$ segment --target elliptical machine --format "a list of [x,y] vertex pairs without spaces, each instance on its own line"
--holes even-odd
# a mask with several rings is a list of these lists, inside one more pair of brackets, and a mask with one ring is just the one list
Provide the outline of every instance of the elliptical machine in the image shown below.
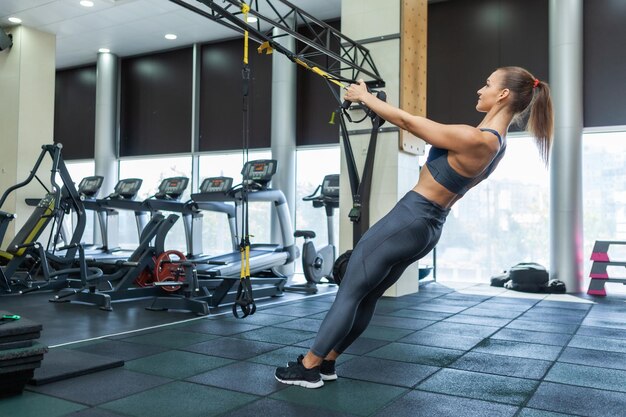
[[[312,194],[303,198],[303,201],[311,201],[313,207],[318,208],[324,207],[326,212],[328,237],[328,244],[316,250],[313,240],[316,236],[315,232],[310,230],[296,230],[294,234],[295,238],[302,237],[305,239],[302,251],[302,264],[306,282],[305,284],[291,285],[284,290],[299,291],[304,291],[310,293],[317,293],[317,285],[324,278],[330,283],[335,283],[332,272],[336,254],[333,223],[334,214],[334,210],[339,207],[339,174],[333,174],[325,176],[323,181]],[[317,193],[321,190],[320,194]]]

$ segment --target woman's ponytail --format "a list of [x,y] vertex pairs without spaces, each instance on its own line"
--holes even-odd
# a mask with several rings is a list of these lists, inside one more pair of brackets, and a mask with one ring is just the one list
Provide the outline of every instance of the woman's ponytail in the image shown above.
[[510,107],[514,114],[514,120],[523,120],[528,113],[528,121],[525,130],[529,131],[534,137],[541,156],[546,165],[549,163],[550,150],[554,126],[553,116],[554,118],[550,89],[548,84],[535,78],[531,73],[520,67],[503,67],[498,69],[504,71],[503,86],[511,91],[511,98]]
[[527,125],[527,129],[534,137],[541,156],[547,166],[549,161],[550,150],[554,126],[552,101],[549,86],[540,80],[534,88],[534,96],[530,104],[530,112]]

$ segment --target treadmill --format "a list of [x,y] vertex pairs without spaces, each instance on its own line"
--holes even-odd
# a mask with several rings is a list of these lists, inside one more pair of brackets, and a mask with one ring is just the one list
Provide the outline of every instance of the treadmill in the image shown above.
[[[285,197],[281,191],[267,187],[276,170],[277,160],[257,160],[247,162],[242,171],[243,181],[241,186],[232,188],[232,177],[213,177],[205,179],[201,184],[199,192],[192,194],[192,200],[200,207],[208,203],[232,203],[240,212],[245,190],[249,202],[272,202],[276,208],[284,244],[252,244],[250,252],[250,269],[252,289],[255,298],[282,296],[287,278],[275,269],[292,262],[299,256],[293,235],[290,216]],[[184,296],[177,297],[173,296],[155,298],[150,310],[185,309],[198,312],[203,309],[208,312],[208,306],[216,307],[220,305],[231,304],[237,299],[235,285],[240,281],[241,263],[241,254],[238,249],[233,252],[193,262],[193,279],[184,281],[187,288],[180,289]],[[178,284],[184,287],[183,283]]]
[[[299,255],[293,234],[293,230],[286,199],[282,191],[269,188],[268,185],[276,171],[277,160],[256,160],[247,162],[242,170],[243,182],[247,187],[247,197],[249,202],[271,202],[275,206],[280,226],[283,245],[267,243],[259,244],[251,244],[250,257],[250,273],[254,274],[262,271],[270,271],[277,276],[281,275],[272,269],[288,264],[294,261]],[[242,206],[243,194],[243,188],[230,188],[233,179],[226,177],[212,177],[204,180],[198,193],[192,194],[192,200],[198,203],[211,202],[233,202],[238,209]],[[241,254],[237,251],[207,259],[205,265],[197,265],[198,273],[204,276],[239,277],[241,267],[240,262]]]
[[144,200],[143,204],[152,214],[164,211],[177,213],[181,215],[185,232],[186,252],[186,258],[195,261],[201,261],[208,258],[203,251],[202,227],[203,217],[202,210],[218,212],[227,214],[232,239],[234,243],[233,250],[235,250],[237,245],[236,232],[236,210],[234,205],[220,202],[210,202],[198,203],[193,200],[189,200],[185,202],[179,200],[188,185],[189,181],[188,177],[171,177],[163,180],[159,186],[157,193],[148,199]]

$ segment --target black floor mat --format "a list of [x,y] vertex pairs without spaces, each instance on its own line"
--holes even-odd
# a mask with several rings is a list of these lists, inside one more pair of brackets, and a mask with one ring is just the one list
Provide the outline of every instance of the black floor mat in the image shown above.
[[34,378],[28,383],[32,385],[41,385],[74,377],[117,367],[124,366],[124,361],[117,359],[73,350],[57,348],[59,349],[51,349],[45,356],[40,368],[35,371]]

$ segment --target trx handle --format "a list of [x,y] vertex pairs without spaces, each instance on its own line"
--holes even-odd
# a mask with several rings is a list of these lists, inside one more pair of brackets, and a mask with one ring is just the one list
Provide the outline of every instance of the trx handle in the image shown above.
[[[250,243],[247,235],[242,241],[240,246],[241,262],[240,279],[235,301],[232,308],[233,314],[236,318],[244,318],[255,313],[256,309],[250,277]],[[238,312],[239,308],[242,313],[241,317]]]

